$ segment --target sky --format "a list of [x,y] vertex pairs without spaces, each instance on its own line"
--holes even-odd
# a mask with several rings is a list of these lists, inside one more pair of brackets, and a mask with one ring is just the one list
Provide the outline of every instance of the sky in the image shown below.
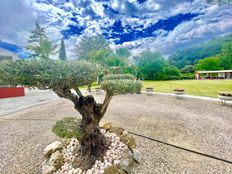
[[59,43],[61,38],[64,37],[68,57],[73,57],[73,51],[78,44],[83,36],[90,36],[98,34],[102,34],[111,44],[111,48],[125,47],[130,48],[135,55],[146,49],[154,51],[158,51],[167,56],[172,54],[176,51],[207,40],[227,34],[232,32],[232,3],[219,5],[216,3],[208,3],[203,0],[109,0],[0,0],[0,48],[8,49],[16,53],[21,57],[26,57],[27,54],[24,48],[27,42],[30,32],[35,26],[35,22],[39,22],[41,26],[45,27],[48,37],[55,43]]

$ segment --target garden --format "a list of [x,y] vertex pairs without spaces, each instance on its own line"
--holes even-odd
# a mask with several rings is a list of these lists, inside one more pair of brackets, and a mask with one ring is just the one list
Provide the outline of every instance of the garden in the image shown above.
[[[164,47],[171,44],[162,40],[155,46],[150,43],[149,39],[154,38],[167,37],[177,26],[177,20],[181,23],[200,18],[204,13],[181,13],[171,17],[158,20],[155,24],[144,24],[145,30],[140,32],[141,26],[137,19],[144,20],[148,16],[137,16],[131,13],[141,5],[144,10],[149,7],[146,1],[126,2],[119,12],[112,8],[118,5],[111,6],[99,1],[83,2],[65,1],[65,6],[57,1],[35,1],[36,7],[43,11],[50,10],[55,17],[50,20],[41,20],[42,25],[36,22],[33,30],[25,35],[26,41],[23,48],[15,46],[13,50],[21,52],[16,55],[5,52],[0,54],[0,132],[1,137],[0,146],[0,174],[157,174],[180,174],[184,173],[203,174],[228,174],[232,172],[232,119],[231,115],[232,93],[232,35],[227,32],[222,33],[220,37],[178,50],[185,42],[182,37],[180,45]],[[114,20],[108,34],[105,30],[108,24],[104,20],[104,25],[91,31],[103,17],[107,10],[109,16],[119,15],[127,17],[126,22],[130,23],[137,20],[136,26],[125,25],[121,20]],[[13,44],[7,43],[3,38],[0,42],[0,47],[11,48]],[[205,79],[196,78],[199,71],[212,71],[211,78],[208,72],[202,72]],[[208,10],[220,9],[222,4],[218,3]],[[207,8],[213,3],[207,1],[203,8]],[[152,8],[159,9],[163,6],[153,4]],[[133,41],[140,38],[139,43],[128,44]],[[65,21],[67,28],[58,25]],[[88,21],[95,21],[90,28]],[[140,46],[146,40],[146,48]],[[66,14],[65,19],[61,18],[62,12]],[[88,13],[95,14],[89,18]],[[199,1],[190,4],[192,10],[192,6]],[[56,31],[57,27],[60,31],[58,35]],[[179,42],[177,37],[173,43]],[[81,13],[71,11],[75,9]],[[154,10],[150,8],[149,13]],[[224,74],[219,71],[224,70]]]

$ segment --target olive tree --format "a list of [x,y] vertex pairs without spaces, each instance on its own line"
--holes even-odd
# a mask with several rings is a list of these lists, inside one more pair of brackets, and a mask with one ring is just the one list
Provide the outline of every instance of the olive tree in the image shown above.
[[43,90],[46,89],[51,89],[59,96],[73,102],[75,109],[82,115],[81,127],[84,133],[81,139],[82,153],[88,156],[95,157],[99,157],[104,151],[106,144],[105,138],[101,133],[99,127],[99,123],[105,114],[111,100],[114,95],[119,94],[134,93],[140,91],[141,85],[132,75],[108,75],[104,77],[101,86],[106,93],[103,103],[97,103],[92,95],[83,95],[79,87],[90,84],[97,79],[95,78],[99,75],[100,69],[99,65],[93,64],[89,62],[77,61],[47,60],[40,59],[42,60],[27,60],[5,61],[0,62],[0,78],[5,84],[16,85],[22,85],[30,87],[36,87]]

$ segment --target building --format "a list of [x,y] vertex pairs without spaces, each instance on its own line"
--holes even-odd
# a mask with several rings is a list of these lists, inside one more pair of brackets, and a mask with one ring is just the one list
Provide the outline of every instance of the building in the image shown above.
[[[0,99],[3,98],[14,97],[25,96],[25,94],[24,87],[19,87],[7,85],[1,85],[1,78],[0,81]],[[0,61],[7,60],[14,60],[19,59],[17,55],[12,52],[9,51],[4,49],[0,48]]]
[[212,71],[197,71],[195,75],[195,76],[197,80],[204,79],[232,79],[232,70],[216,70]]
[[0,48],[0,62],[1,60],[14,59],[12,60],[18,59],[18,56],[16,54],[5,49]]

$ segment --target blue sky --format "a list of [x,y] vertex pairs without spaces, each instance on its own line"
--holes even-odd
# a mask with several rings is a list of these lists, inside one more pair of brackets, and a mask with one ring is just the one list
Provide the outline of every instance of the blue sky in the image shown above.
[[165,55],[169,55],[178,50],[207,40],[216,37],[232,32],[232,5],[226,5],[208,4],[203,0],[110,0],[1,0],[0,7],[0,47],[11,50],[19,54],[24,57],[26,52],[23,48],[26,44],[30,32],[34,27],[34,23],[37,21],[46,28],[47,34],[53,42],[58,42],[60,38],[64,37],[68,54],[72,58],[72,51],[83,36],[90,36],[96,34],[102,34],[106,39],[110,41],[112,48],[124,46],[130,48],[135,54],[145,49],[149,49],[154,51],[158,51]]

